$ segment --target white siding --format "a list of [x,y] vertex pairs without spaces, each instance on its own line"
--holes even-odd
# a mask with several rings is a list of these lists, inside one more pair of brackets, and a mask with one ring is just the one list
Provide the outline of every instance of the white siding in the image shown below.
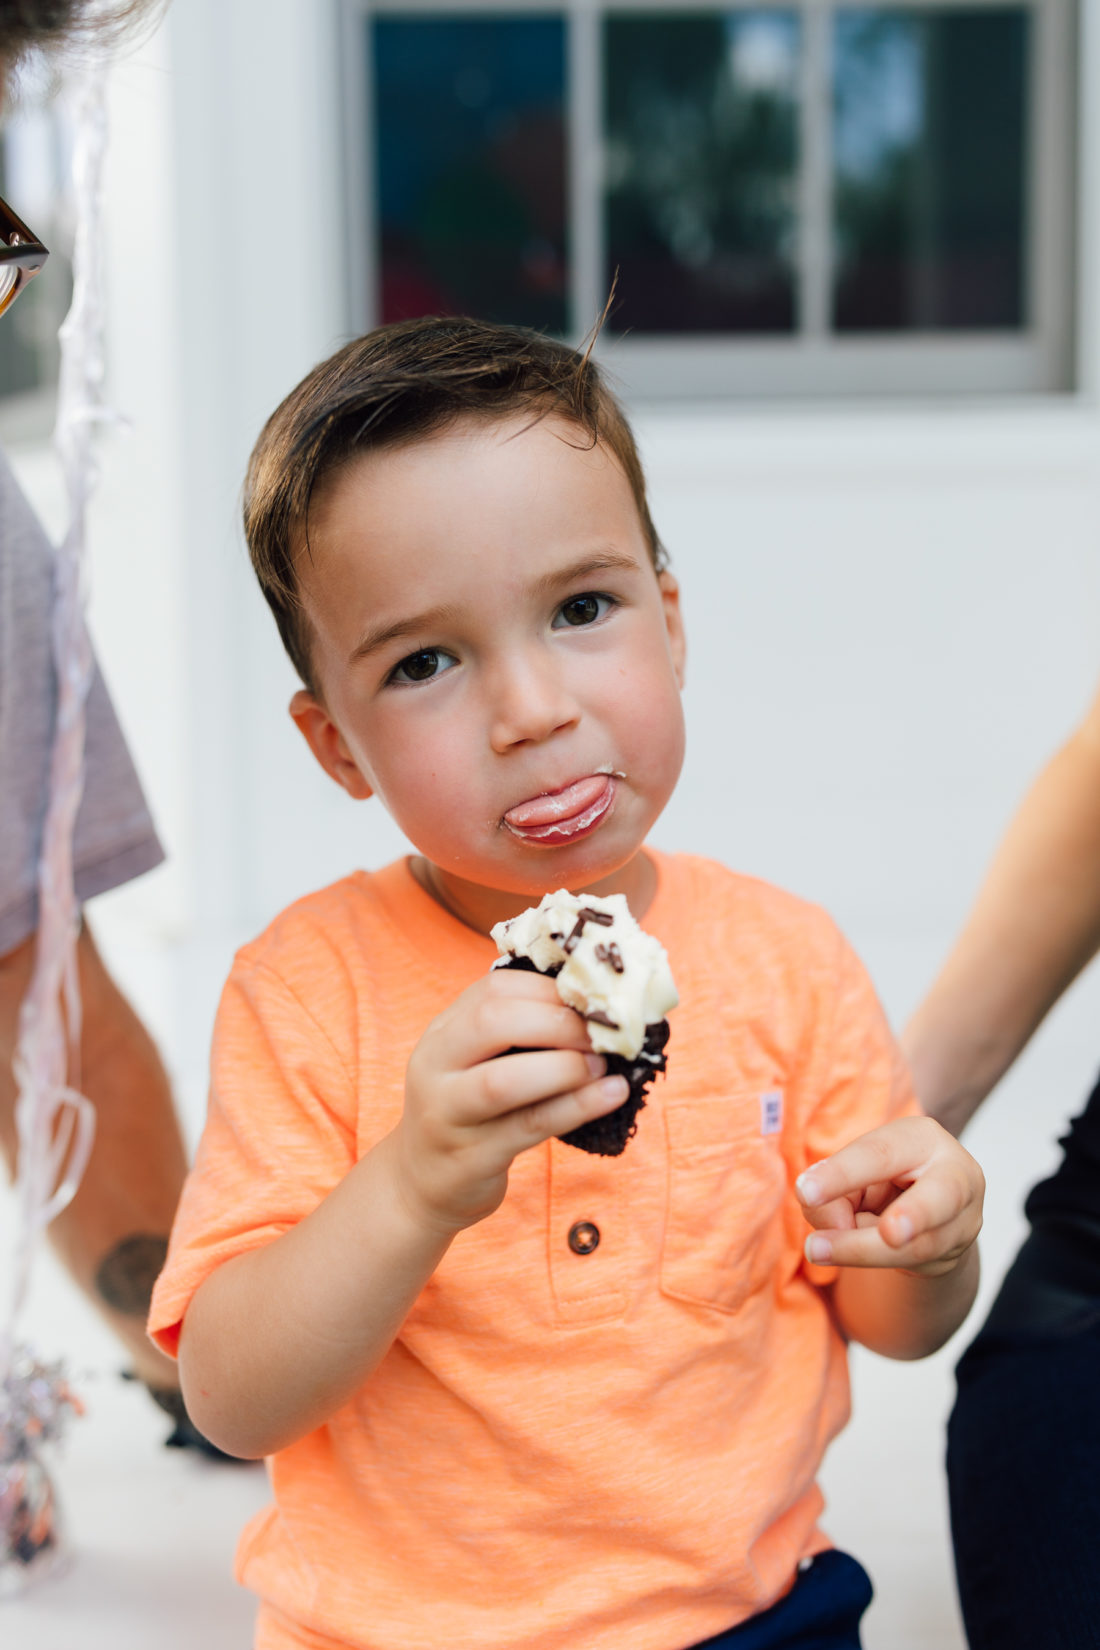
[[[683,783],[656,835],[661,844],[714,854],[825,903],[864,953],[896,1023],[912,1007],[958,924],[1000,828],[1036,767],[1082,711],[1100,671],[1100,420],[1089,390],[1068,401],[796,409],[636,408],[657,521],[683,585],[689,633],[689,756]],[[171,866],[97,903],[95,916],[115,965],[157,1031],[196,1130],[212,1009],[232,950],[291,898],[357,864],[376,865],[401,850],[400,838],[375,803],[353,805],[317,770],[284,711],[294,681],[245,562],[235,518],[244,463],[263,418],[306,369],[340,341],[345,307],[336,32],[328,7],[313,0],[191,0],[174,8],[162,35],[116,72],[110,181],[111,391],[134,433],[108,437],[94,523],[93,618],[101,653],[172,856]],[[944,1357],[916,1371],[858,1372],[869,1410],[833,1458],[834,1535],[860,1549],[859,1450],[882,1451],[912,1403],[930,1419],[897,1468],[918,1486],[910,1519],[893,1531],[875,1515],[861,1553],[883,1581],[943,1600],[948,1589],[935,1427],[948,1390]],[[1018,1233],[1017,1201],[1088,1082],[1097,1054],[1095,972],[1059,1009],[972,1140],[991,1177],[986,1293]],[[1097,123],[1087,106],[1082,174],[1081,357],[1091,386],[1100,327],[1095,281]],[[13,455],[31,492],[53,523],[60,515],[51,456],[30,447]],[[899,1407],[874,1435],[879,1399]],[[928,1538],[922,1569],[901,1562]],[[927,1644],[956,1642],[933,1621]],[[1084,62],[1095,51],[1090,3]]]

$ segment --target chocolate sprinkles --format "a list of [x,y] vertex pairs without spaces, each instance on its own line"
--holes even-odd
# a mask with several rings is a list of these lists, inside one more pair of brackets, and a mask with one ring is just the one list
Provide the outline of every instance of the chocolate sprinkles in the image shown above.
[[613,926],[614,918],[612,914],[602,912],[590,907],[581,907],[578,911],[575,925],[568,938],[564,941],[563,948],[567,955],[572,953],[579,941],[587,923],[592,922],[602,926]]
[[584,1014],[583,1017],[586,1021],[598,1024],[610,1029],[620,1030],[618,1023],[613,1021],[603,1010],[594,1010]]

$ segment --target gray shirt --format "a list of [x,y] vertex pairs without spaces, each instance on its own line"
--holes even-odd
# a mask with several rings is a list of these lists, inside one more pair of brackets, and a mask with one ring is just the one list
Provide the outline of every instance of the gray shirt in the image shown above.
[[[37,861],[48,798],[49,765],[57,698],[50,631],[53,578],[52,552],[43,530],[15,480],[6,459],[0,453],[0,956],[11,950],[34,931],[37,918]],[[102,677],[96,668],[86,710],[85,787],[74,833],[74,882],[80,901],[132,879],[159,863],[164,856]]]

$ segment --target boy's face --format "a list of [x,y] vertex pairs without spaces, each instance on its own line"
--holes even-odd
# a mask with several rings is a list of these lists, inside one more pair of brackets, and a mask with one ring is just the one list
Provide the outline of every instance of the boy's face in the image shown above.
[[675,580],[654,571],[630,487],[614,456],[564,420],[521,417],[502,423],[464,422],[435,437],[357,458],[327,483],[310,513],[310,551],[297,562],[319,694],[297,693],[291,711],[323,767],[354,797],[377,795],[429,864],[421,874],[438,897],[480,928],[562,885],[578,891],[618,888],[643,909],[651,874],[639,848],[674,788],[683,758],[682,679],[684,645]]

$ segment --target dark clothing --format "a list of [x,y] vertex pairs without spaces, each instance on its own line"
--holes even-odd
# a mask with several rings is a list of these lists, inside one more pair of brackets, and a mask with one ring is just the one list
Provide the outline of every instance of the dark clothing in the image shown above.
[[816,1556],[798,1576],[792,1590],[774,1606],[734,1628],[706,1640],[694,1650],[861,1650],[859,1623],[872,1598],[871,1582],[861,1565],[849,1555],[832,1548]]
[[1056,1174],[1033,1189],[1024,1207],[1033,1227],[1005,1280],[983,1329],[957,1366],[958,1395],[948,1430],[948,1469],[952,1528],[961,1605],[972,1650],[1100,1650],[1100,1082],[1064,1140],[1065,1157]]
[[1100,1083],[1099,1079],[1082,1113],[1071,1123],[1069,1132],[1060,1143],[1064,1148],[1064,1160],[1055,1175],[1035,1186],[1026,1202],[1025,1211],[1035,1231],[1061,1231],[1066,1233],[1078,1251],[1085,1274],[1076,1273],[1080,1287],[1094,1297],[1100,1295]]

